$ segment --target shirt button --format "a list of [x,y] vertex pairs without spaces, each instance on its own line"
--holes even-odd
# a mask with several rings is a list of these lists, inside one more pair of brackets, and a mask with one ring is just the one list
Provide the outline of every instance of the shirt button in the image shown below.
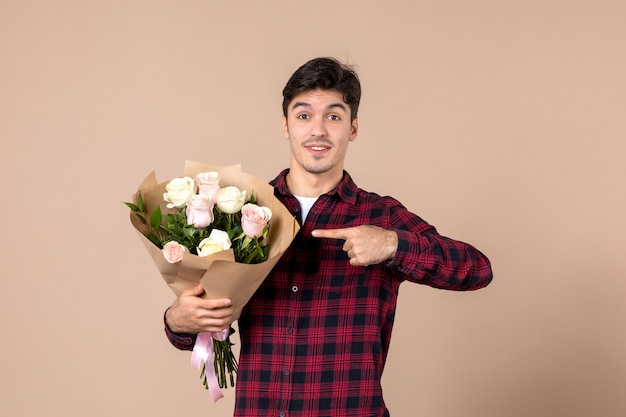
[[298,291],[298,287],[294,285],[295,286],[291,286],[293,287],[291,288],[294,293],[296,293]]
[[285,370],[284,373],[285,376],[289,376],[290,375],[290,371],[289,370]]
[[287,331],[288,334],[292,334],[293,332],[293,328],[288,328]]
[[280,412],[279,415],[280,417],[284,417],[285,415],[285,413],[284,412]]

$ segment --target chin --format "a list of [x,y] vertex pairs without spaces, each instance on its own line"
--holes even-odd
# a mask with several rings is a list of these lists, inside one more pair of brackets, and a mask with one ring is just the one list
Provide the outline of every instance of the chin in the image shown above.
[[308,166],[304,166],[305,171],[309,173],[316,174],[323,174],[332,170],[333,166],[318,166],[306,165]]

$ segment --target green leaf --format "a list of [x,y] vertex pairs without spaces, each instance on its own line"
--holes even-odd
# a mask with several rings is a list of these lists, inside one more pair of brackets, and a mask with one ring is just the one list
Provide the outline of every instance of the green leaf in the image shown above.
[[135,212],[136,217],[139,218],[139,219],[142,223],[143,224],[145,225],[146,224],[146,220],[144,216],[141,214],[137,212],[136,214]]
[[140,211],[145,212],[145,207],[142,195],[140,191],[138,191],[137,194],[137,205]]
[[163,218],[167,224],[175,224],[176,222],[176,218],[174,215],[170,214],[165,214],[164,213]]
[[259,257],[259,261],[265,260],[264,259],[264,252],[262,247],[257,245],[256,247],[256,251],[260,258]]
[[154,228],[156,228],[160,226],[162,222],[162,215],[160,206],[157,206],[152,213],[150,217],[150,225]]
[[126,202],[123,203],[133,212],[137,212],[140,211],[139,207],[136,205],[132,203]]
[[154,244],[158,247],[160,248],[162,247],[161,242],[157,235],[153,233],[147,233],[145,236]]
[[250,238],[251,237],[245,236],[244,240],[241,246],[241,249],[243,249],[247,248],[250,243],[252,242],[252,239]]

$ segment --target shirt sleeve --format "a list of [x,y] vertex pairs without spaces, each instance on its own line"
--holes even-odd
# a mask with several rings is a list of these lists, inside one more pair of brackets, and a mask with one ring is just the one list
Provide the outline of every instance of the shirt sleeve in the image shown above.
[[176,333],[171,330],[167,323],[165,319],[165,312],[163,318],[165,334],[172,345],[178,349],[183,350],[193,350],[194,345],[196,340],[196,335],[192,334],[182,333]]
[[413,282],[425,284],[436,288],[461,291],[474,290],[487,286],[493,278],[491,264],[488,258],[472,245],[440,235],[435,228],[400,205],[391,208],[392,229],[398,234],[398,249],[393,259],[387,265],[401,274],[403,279]]

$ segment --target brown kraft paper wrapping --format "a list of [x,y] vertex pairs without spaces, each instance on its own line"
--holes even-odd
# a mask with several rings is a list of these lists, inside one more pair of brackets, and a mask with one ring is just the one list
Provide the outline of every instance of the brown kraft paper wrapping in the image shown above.
[[[132,212],[130,216],[131,222],[163,278],[177,297],[184,290],[194,287],[200,282],[205,290],[204,298],[230,298],[235,309],[234,318],[239,318],[242,309],[286,250],[299,230],[299,224],[286,208],[274,195],[273,187],[266,182],[241,171],[240,165],[221,167],[186,160],[183,176],[195,177],[199,172],[217,171],[220,176],[219,187],[235,186],[242,190],[246,190],[248,194],[254,193],[257,204],[268,207],[272,212],[268,238],[271,245],[267,261],[257,264],[247,264],[235,262],[232,249],[201,257],[188,253],[184,254],[182,261],[172,264],[166,261],[160,249],[144,236],[147,228]],[[154,172],[150,172],[138,188],[142,195],[147,212],[151,213],[158,204],[164,213],[173,212],[178,209],[168,209],[163,198],[165,187],[170,181],[158,183]],[[132,201],[137,202],[137,193]]]

